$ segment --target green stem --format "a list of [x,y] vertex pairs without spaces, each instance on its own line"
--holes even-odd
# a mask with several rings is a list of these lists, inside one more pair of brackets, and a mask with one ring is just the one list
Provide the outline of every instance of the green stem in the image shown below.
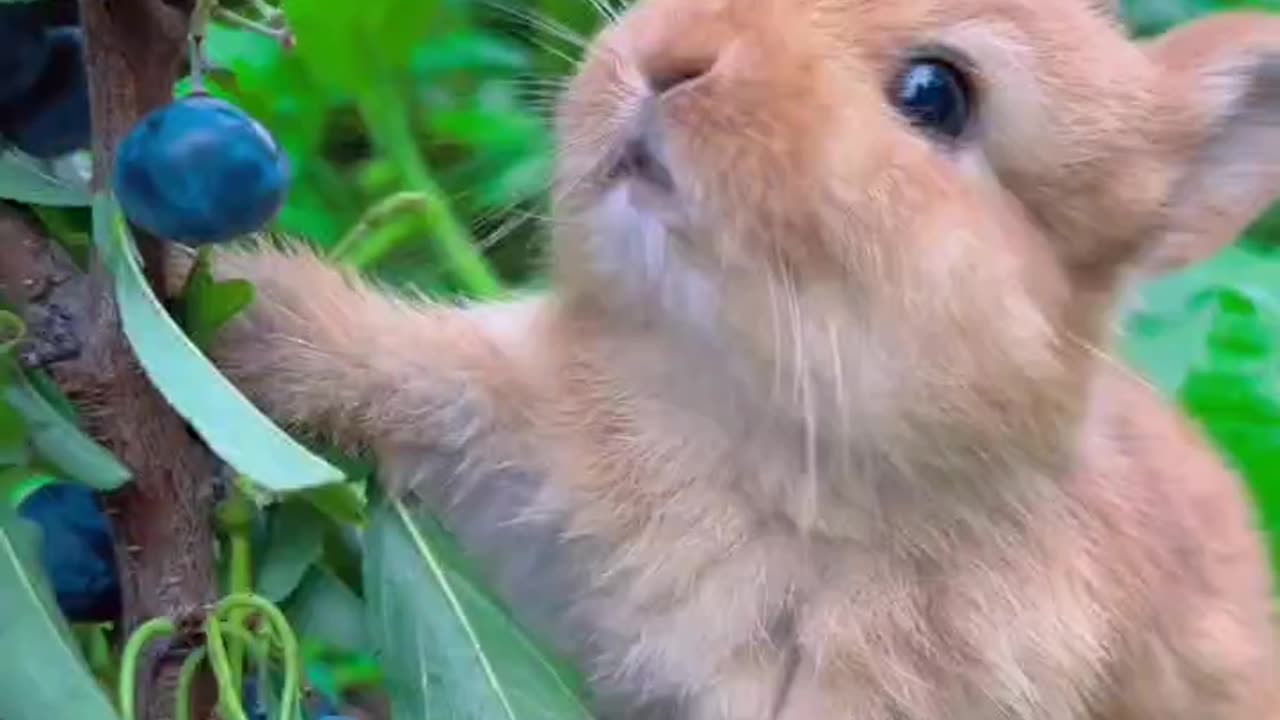
[[250,0],[250,4],[254,7],[260,18],[269,24],[278,22],[284,17],[284,13],[278,8],[270,4],[264,0]]
[[212,18],[234,27],[267,37],[278,43],[284,44],[289,42],[290,34],[287,29],[274,28],[221,7],[216,7],[212,14]]
[[[229,573],[230,593],[235,594],[251,593],[253,589],[250,528],[254,510],[253,503],[237,482],[232,482],[229,494],[219,509],[218,518],[226,536],[229,548]],[[227,642],[228,660],[234,682],[238,688],[243,679],[245,647],[240,637],[230,637]],[[246,615],[242,612],[233,615],[230,619],[231,624],[238,626],[243,624]]]
[[191,688],[197,671],[201,662],[205,659],[207,652],[206,647],[198,647],[185,660],[180,669],[176,693],[176,701],[175,720],[190,720],[190,700]]
[[389,83],[374,83],[359,101],[359,108],[376,149],[394,164],[408,190],[422,196],[424,216],[438,251],[463,291],[478,299],[492,298],[501,291],[501,284],[473,241],[468,230],[454,213],[447,198],[423,159],[415,141],[409,121],[410,112],[402,96]]
[[227,655],[227,651],[223,642],[220,624],[222,620],[215,615],[210,615],[206,622],[206,645],[208,656],[218,688],[218,706],[223,716],[223,720],[247,720],[240,697],[240,685],[236,684]]
[[375,228],[385,223],[390,219],[406,212],[422,212],[426,207],[426,200],[420,192],[400,192],[389,196],[367,209],[341,240],[332,247],[329,254],[332,259],[339,262],[352,262],[355,253]]
[[175,622],[167,618],[154,618],[140,625],[130,636],[123,651],[121,670],[118,681],[119,703],[124,720],[134,720],[136,716],[135,706],[136,698],[136,681],[138,660],[145,647],[156,639],[173,634],[176,630]]
[[284,670],[284,684],[281,694],[280,716],[275,720],[294,720],[295,713],[300,691],[301,677],[299,666],[300,653],[297,639],[283,613],[274,605],[265,599],[252,594],[232,594],[220,600],[214,614],[219,617],[225,616],[229,617],[238,610],[245,610],[262,614],[268,621],[273,637],[281,646],[281,653]]
[[[230,536],[230,559],[231,591],[235,593],[251,591],[252,587],[250,568],[250,545],[248,535],[243,530],[236,530]],[[243,677],[245,648],[242,640],[238,637],[229,638],[229,657],[234,680],[239,688]],[[243,617],[233,616],[230,621],[237,625],[243,622]]]

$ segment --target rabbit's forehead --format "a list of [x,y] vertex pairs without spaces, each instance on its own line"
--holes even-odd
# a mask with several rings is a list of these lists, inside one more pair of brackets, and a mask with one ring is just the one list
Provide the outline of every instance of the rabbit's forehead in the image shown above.
[[891,49],[896,45],[919,43],[960,28],[987,26],[1013,39],[1058,52],[1069,50],[1090,34],[1103,34],[1111,43],[1122,37],[1116,32],[1106,32],[1107,28],[1118,29],[1119,21],[1108,0],[968,0],[961,2],[950,0],[812,0],[814,12],[810,17],[819,19],[818,25],[827,31],[834,30],[845,37],[849,43],[863,47]]
[[[1121,57],[1133,48],[1123,33],[1113,0],[638,0],[623,26],[622,45],[662,53],[709,52],[740,44],[757,49],[771,64],[844,47],[849,55],[873,62],[895,63],[903,53],[922,46],[955,46],[960,52],[995,53],[998,64],[1017,51],[1040,72],[1051,74],[1059,70],[1098,78],[1098,65]],[[994,71],[1005,68],[977,68]]]

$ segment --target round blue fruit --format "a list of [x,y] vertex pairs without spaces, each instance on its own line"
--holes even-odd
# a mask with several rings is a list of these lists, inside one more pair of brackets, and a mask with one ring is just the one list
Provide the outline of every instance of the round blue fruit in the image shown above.
[[231,103],[201,94],[184,97],[143,117],[119,145],[112,184],[121,209],[130,222],[156,236],[193,246],[225,241],[260,230],[272,220],[284,202],[291,177],[287,158],[266,129]]
[[55,157],[90,147],[91,125],[88,83],[84,64],[83,35],[79,27],[58,27],[43,33],[49,54],[33,86],[0,108],[0,134],[10,143],[29,155],[41,158]]
[[50,56],[50,45],[44,33],[44,14],[38,3],[21,2],[17,3],[0,3],[0,104],[15,102],[34,86]]
[[24,500],[19,509],[20,515],[42,528],[41,559],[54,592],[56,601],[66,618],[73,622],[90,623],[110,622],[118,619],[121,608],[121,591],[118,579],[111,532],[106,519],[99,509],[91,490],[81,486],[68,484],[52,484],[43,487]]

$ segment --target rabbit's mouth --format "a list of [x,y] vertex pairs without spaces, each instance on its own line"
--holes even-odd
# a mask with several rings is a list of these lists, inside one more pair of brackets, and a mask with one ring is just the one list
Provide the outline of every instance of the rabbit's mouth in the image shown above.
[[674,193],[676,184],[671,170],[661,132],[656,117],[655,97],[651,96],[643,99],[639,110],[627,130],[609,164],[604,178],[611,184],[629,182],[646,186],[662,193]]
[[671,170],[660,150],[649,138],[642,134],[634,134],[626,139],[617,152],[606,165],[600,201],[607,206],[620,204],[629,208],[630,213],[649,217],[671,229],[682,215],[678,189]]

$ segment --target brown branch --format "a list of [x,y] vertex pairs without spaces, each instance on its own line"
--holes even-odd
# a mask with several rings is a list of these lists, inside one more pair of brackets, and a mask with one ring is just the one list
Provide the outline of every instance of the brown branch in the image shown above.
[[[78,406],[88,431],[134,472],[134,482],[103,499],[115,531],[126,632],[149,618],[165,616],[180,621],[198,618],[215,598],[211,519],[213,458],[145,376],[122,332],[107,270],[97,261],[87,276],[80,273],[17,212],[0,213],[0,290],[21,310],[36,336],[34,357],[41,357],[39,347],[74,356],[47,364],[62,390]],[[80,0],[80,13],[85,36],[92,113],[95,189],[108,186],[115,146],[145,112],[169,101],[185,45],[185,28],[191,7],[159,0]],[[172,718],[177,675],[183,658],[181,652],[156,655],[152,682],[141,700],[147,720]],[[162,242],[153,238],[138,238],[152,283],[163,289]],[[194,708],[193,718],[210,718],[212,695],[205,684]]]

